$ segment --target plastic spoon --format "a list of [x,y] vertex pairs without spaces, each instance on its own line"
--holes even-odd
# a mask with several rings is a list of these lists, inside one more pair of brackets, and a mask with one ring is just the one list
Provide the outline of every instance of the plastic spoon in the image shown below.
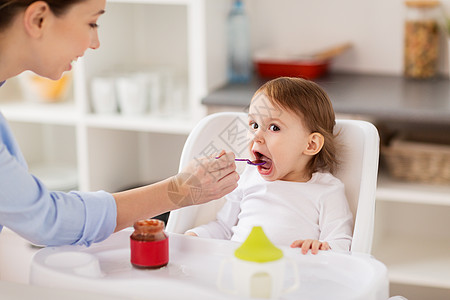
[[[247,164],[256,166],[263,165],[267,162],[266,161],[260,160],[259,159],[251,161],[252,160],[241,158],[236,158],[235,161],[243,161],[247,162]],[[216,159],[220,158],[220,156],[218,157],[216,157]]]
[[266,163],[266,161],[260,160],[256,160],[250,161],[252,160],[246,159],[236,158],[235,161],[244,161],[248,163],[246,164],[253,165],[257,166],[262,165]]

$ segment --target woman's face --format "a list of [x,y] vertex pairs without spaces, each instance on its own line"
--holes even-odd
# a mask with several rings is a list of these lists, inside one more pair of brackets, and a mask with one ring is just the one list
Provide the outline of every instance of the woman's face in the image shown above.
[[88,48],[95,49],[100,46],[97,29],[97,20],[104,12],[106,0],[85,0],[74,5],[64,14],[57,17],[50,12],[48,18],[44,20],[46,26],[39,44],[38,52],[37,63],[32,70],[39,75],[47,77],[51,79],[59,79],[65,71],[70,71],[72,67],[71,64],[84,54]]
[[268,181],[280,180],[291,181],[298,181],[303,182],[309,180],[309,175],[306,170],[306,166],[311,156],[306,155],[304,152],[308,148],[310,132],[304,125],[299,116],[290,111],[274,106],[266,95],[261,93],[255,96],[250,104],[248,120],[251,138],[250,145],[250,152],[253,159],[261,159],[267,162],[263,165],[258,167],[258,171],[263,178]]

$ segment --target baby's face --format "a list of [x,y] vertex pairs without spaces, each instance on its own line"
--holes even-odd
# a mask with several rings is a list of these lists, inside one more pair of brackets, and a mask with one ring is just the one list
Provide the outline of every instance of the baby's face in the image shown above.
[[308,146],[311,132],[304,126],[300,117],[292,112],[273,105],[267,96],[261,93],[255,96],[250,105],[248,119],[250,142],[249,146],[250,154],[253,159],[260,159],[267,162],[263,165],[257,167],[258,171],[265,180],[270,181],[280,180],[304,182],[310,179],[309,172],[306,171],[306,166],[311,156],[304,153]]

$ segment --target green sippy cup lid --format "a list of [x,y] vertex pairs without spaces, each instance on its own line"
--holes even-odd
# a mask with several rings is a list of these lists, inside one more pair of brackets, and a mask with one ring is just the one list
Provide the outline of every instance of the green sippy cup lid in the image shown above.
[[252,230],[247,238],[239,248],[235,250],[235,257],[236,257],[242,260],[262,263],[277,260],[283,257],[283,252],[278,248],[268,239],[263,230],[261,226],[254,226]]

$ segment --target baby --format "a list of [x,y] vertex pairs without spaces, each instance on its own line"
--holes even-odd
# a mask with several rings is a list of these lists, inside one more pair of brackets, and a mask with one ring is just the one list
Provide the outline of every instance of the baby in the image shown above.
[[336,157],[337,147],[333,133],[336,118],[331,103],[325,92],[316,83],[304,79],[283,77],[267,82],[257,90],[250,103],[248,121],[250,142],[249,147],[251,159],[264,160],[265,164],[258,166],[247,166],[241,175],[238,188],[226,196],[226,202],[214,221],[187,231],[186,234],[203,237],[225,239],[243,242],[254,226],[262,226],[269,239],[275,244],[301,248],[304,255],[309,249],[314,255],[320,250],[349,250],[352,239],[353,218],[346,199],[343,183],[332,175],[338,165]]

